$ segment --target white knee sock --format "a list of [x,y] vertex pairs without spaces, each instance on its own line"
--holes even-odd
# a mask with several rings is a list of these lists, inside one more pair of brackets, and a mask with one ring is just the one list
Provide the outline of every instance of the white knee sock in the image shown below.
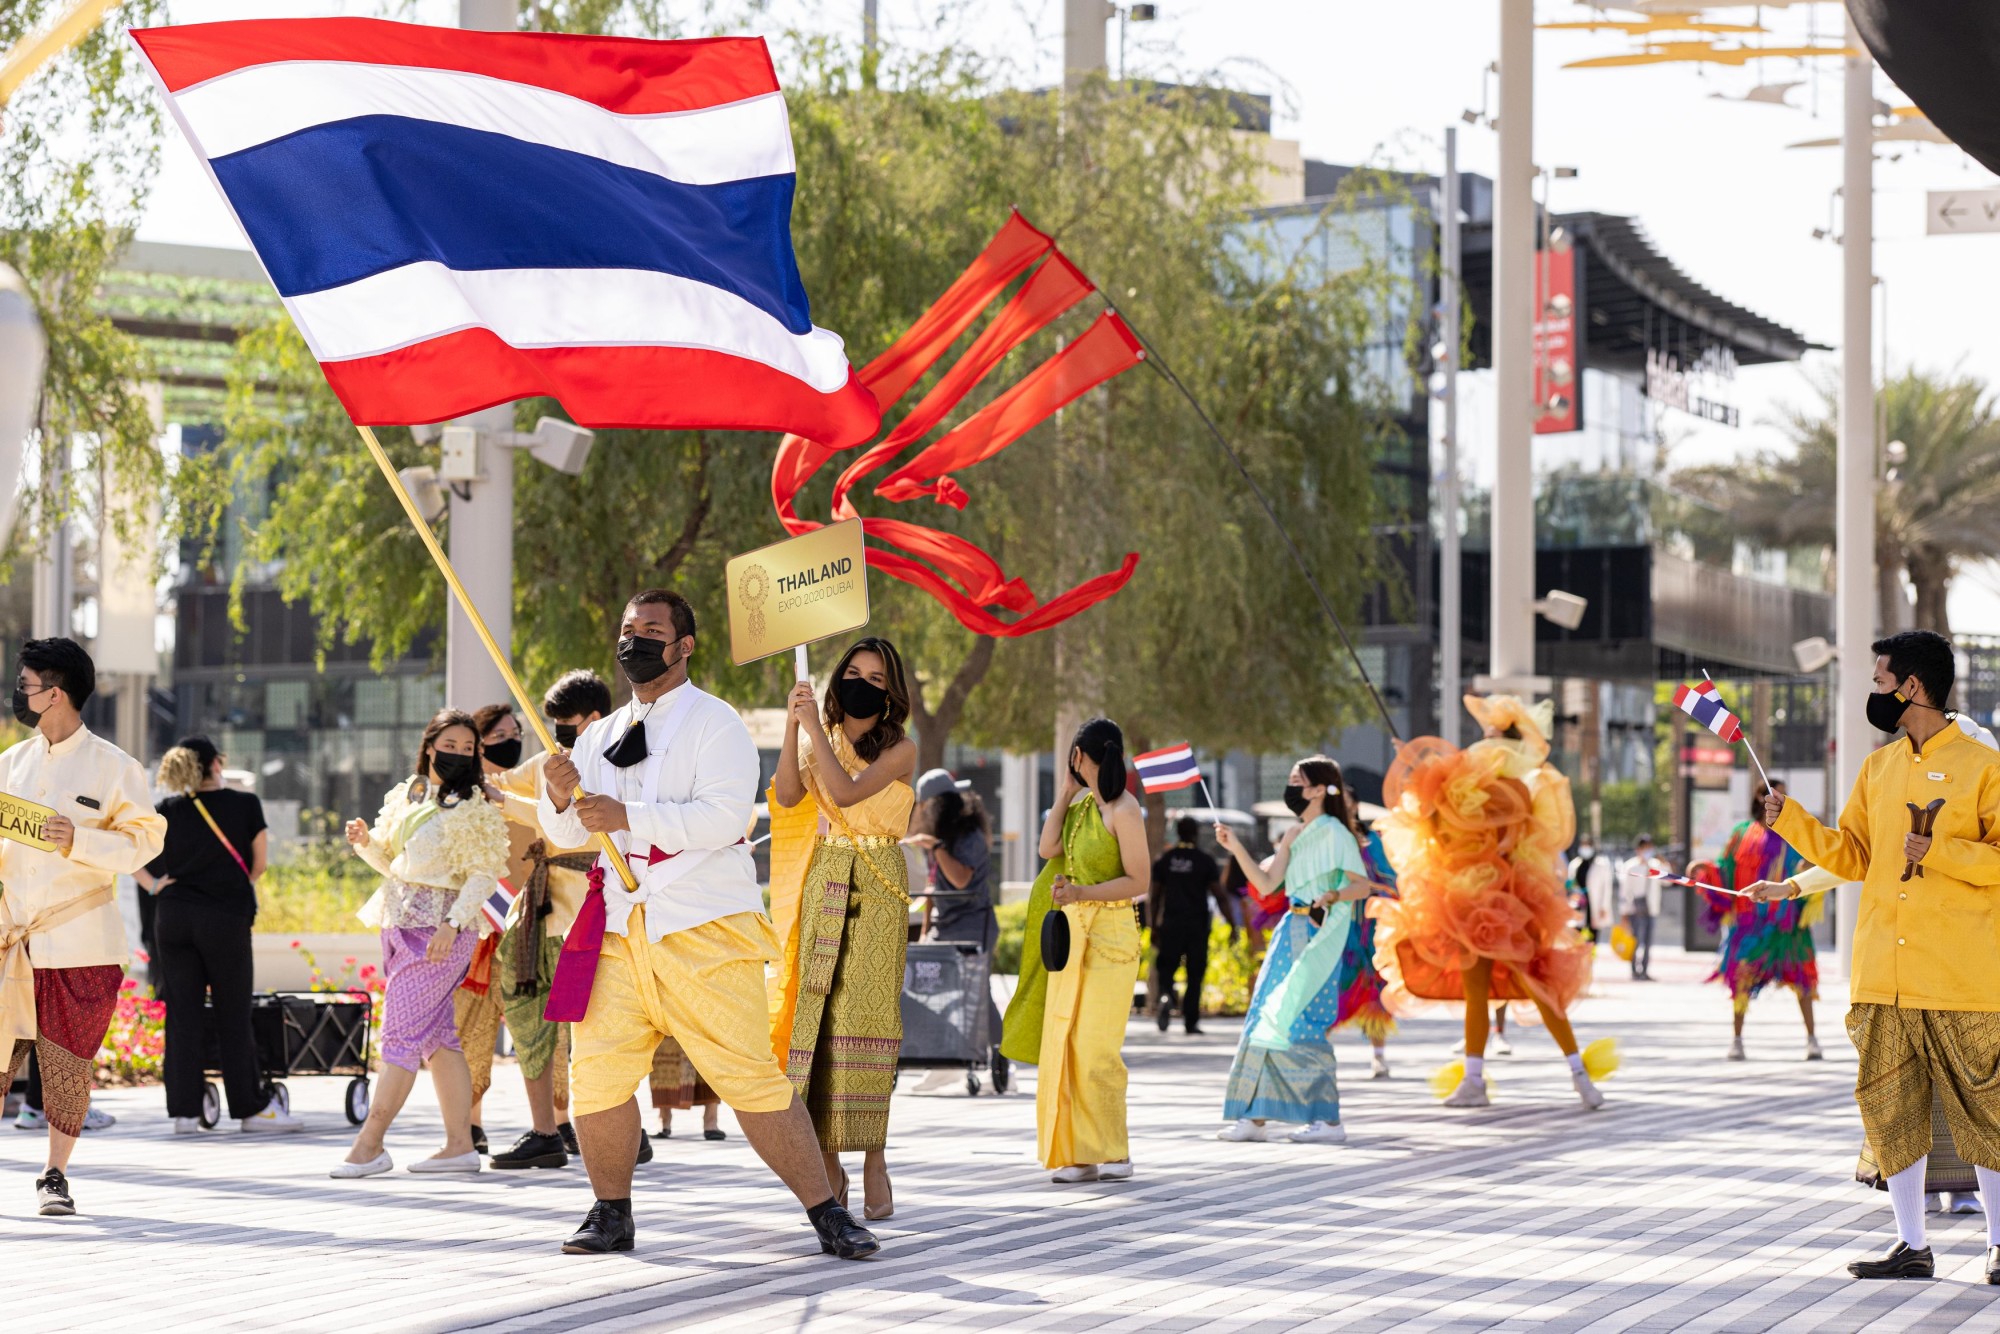
[[1982,1205],[1986,1214],[1987,1237],[1989,1246],[2000,1245],[2000,1172],[1975,1165]]
[[[1913,1249],[1923,1249],[1927,1244],[1925,1226],[1924,1189],[1927,1154],[1907,1168],[1889,1177],[1886,1182],[1900,1240]],[[2000,1177],[1996,1177],[1996,1184],[2000,1184]]]
[[1469,1056],[1464,1057],[1464,1075],[1466,1079],[1476,1081],[1483,1081],[1483,1070],[1484,1060],[1483,1056]]

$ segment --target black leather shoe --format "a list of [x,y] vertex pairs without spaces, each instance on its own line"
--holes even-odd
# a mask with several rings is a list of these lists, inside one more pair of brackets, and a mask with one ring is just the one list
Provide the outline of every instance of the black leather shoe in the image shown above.
[[815,1226],[823,1253],[846,1259],[859,1259],[871,1256],[879,1251],[880,1245],[873,1233],[862,1227],[845,1208],[835,1205],[825,1213]]
[[718,1142],[727,1140],[727,1133],[718,1128],[709,1128],[704,1130],[703,1135],[705,1141]]
[[1987,1251],[1985,1267],[1985,1282],[1990,1285],[2000,1285],[2000,1246],[1990,1246]]
[[509,1150],[491,1155],[489,1165],[496,1170],[510,1170],[566,1167],[570,1159],[558,1134],[540,1134],[531,1130],[521,1135]]
[[600,1201],[594,1204],[578,1231],[562,1245],[562,1252],[566,1254],[601,1254],[632,1251],[635,1240],[635,1226],[632,1216]]
[[[1882,1259],[1851,1262],[1847,1268],[1853,1277],[1864,1279],[1934,1278],[1934,1256],[1931,1248],[1914,1249],[1899,1240]],[[1989,1282],[1991,1278],[1993,1261],[1989,1257]]]
[[650,1137],[641,1129],[636,1160],[637,1166],[652,1162],[655,1156]]
[[568,1121],[562,1121],[557,1128],[557,1132],[561,1139],[566,1152],[575,1157],[580,1157],[580,1147],[577,1140],[573,1124]]
[[478,1125],[471,1125],[470,1130],[471,1138],[475,1152],[486,1156],[489,1152],[489,1141],[482,1127]]
[[50,1167],[36,1182],[38,1213],[42,1216],[73,1216],[76,1211],[65,1175],[61,1169]]

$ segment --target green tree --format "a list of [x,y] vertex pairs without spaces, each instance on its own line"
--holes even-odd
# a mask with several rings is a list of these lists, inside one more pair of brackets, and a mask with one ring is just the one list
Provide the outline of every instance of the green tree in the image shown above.
[[[1243,224],[1263,162],[1213,93],[1123,90],[1101,83],[1073,102],[986,86],[975,63],[956,53],[888,62],[875,89],[836,43],[798,40],[786,79],[800,179],[793,234],[818,323],[840,331],[858,365],[886,346],[957,276],[1015,203],[1099,281],[1215,411],[1286,514],[1323,579],[1350,614],[1371,581],[1369,471],[1378,422],[1360,354],[1382,335],[1389,280],[1375,270],[1319,275]],[[1045,596],[1141,551],[1140,573],[1124,593],[1075,622],[1076,674],[1139,735],[1179,732],[1204,745],[1261,745],[1319,739],[1357,707],[1351,674],[1262,516],[1183,401],[1143,367],[1093,394],[964,478],[970,509],[884,504],[859,491],[860,509],[933,525],[978,541]],[[773,439],[711,432],[604,431],[581,478],[518,463],[515,656],[530,682],[577,664],[607,669],[622,593],[642,583],[669,583],[688,594],[705,626],[702,679],[744,701],[780,702],[790,662],[731,668],[723,660],[723,562],[782,536],[768,499]],[[247,537],[252,559],[279,563],[281,590],[312,604],[327,640],[368,638],[386,660],[442,621],[442,588],[289,324],[278,323],[239,344],[226,447],[209,462],[212,495],[270,496],[269,512]],[[895,637],[922,678],[916,722],[930,764],[952,734],[989,744],[1044,746],[1058,681],[1051,636],[995,641],[970,634],[926,595],[880,576],[872,584],[876,630]],[[1014,353],[958,411],[961,419],[1072,338],[1100,308],[1094,301]],[[801,513],[824,517],[835,464],[800,500]],[[420,459],[404,432],[381,433],[400,465]],[[544,401],[521,406],[524,421],[555,407]]]
[[[153,414],[139,384],[147,377],[147,360],[137,341],[116,329],[100,307],[99,290],[107,269],[129,240],[156,169],[162,122],[156,92],[123,28],[157,22],[165,12],[162,0],[127,0],[115,16],[29,79],[0,113],[0,259],[21,273],[41,320],[49,349],[37,430],[24,459],[24,483],[13,545],[17,555],[93,494],[159,495],[166,477]],[[0,7],[0,50],[68,8],[67,0],[18,0]],[[115,506],[108,517],[115,525],[133,523],[136,517]]]
[[[1912,369],[1884,384],[1877,393],[1887,460],[1884,483],[1876,488],[1876,548],[1886,624],[1896,611],[1910,612],[1898,576],[1906,576],[1915,592],[1914,625],[1950,634],[1947,604],[1951,581],[1964,564],[2000,557],[2000,411],[1986,383],[1970,375],[1941,375]],[[1778,546],[1832,545],[1837,451],[1837,385],[1822,383],[1812,407],[1788,411],[1780,423],[1791,446],[1764,452],[1742,464],[1691,469],[1677,475],[1676,484],[1728,511],[1748,534]],[[1901,442],[1904,456],[1896,460],[1885,442]]]

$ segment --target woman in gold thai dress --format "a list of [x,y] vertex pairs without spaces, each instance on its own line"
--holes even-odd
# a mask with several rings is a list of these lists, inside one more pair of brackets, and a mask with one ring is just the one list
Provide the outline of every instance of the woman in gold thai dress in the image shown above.
[[[845,1206],[848,1179],[839,1154],[864,1151],[864,1216],[885,1219],[894,1209],[884,1149],[901,1039],[900,1011],[910,903],[907,866],[900,846],[914,803],[915,744],[903,734],[910,700],[902,660],[889,641],[869,636],[851,646],[837,664],[822,701],[815,702],[810,685],[801,681],[789,701],[795,726],[788,726],[772,787],[772,915],[783,947],[773,1003],[773,1048],[812,1115],[830,1181]],[[801,731],[810,749],[799,750]]]
[[[1058,1184],[1131,1178],[1126,1116],[1127,1071],[1121,1054],[1140,958],[1139,930],[1131,904],[1149,891],[1150,865],[1142,808],[1128,788],[1122,733],[1114,722],[1099,717],[1084,723],[1075,736],[1058,799],[1045,820],[1038,849],[1046,862],[1031,892],[1019,985],[1006,1014],[1001,1052],[1012,1061],[1037,1064],[1038,1153]],[[1053,910],[1069,918],[1070,948],[1066,966],[1052,973],[1045,968],[1040,947],[1043,918]]]

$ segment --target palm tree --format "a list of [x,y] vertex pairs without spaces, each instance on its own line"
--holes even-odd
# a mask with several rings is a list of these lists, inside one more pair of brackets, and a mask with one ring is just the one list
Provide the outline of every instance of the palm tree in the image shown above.
[[[1950,634],[1946,602],[1953,577],[1965,564],[2000,557],[2000,409],[1984,382],[1970,376],[1945,377],[1912,370],[1886,383],[1877,393],[1886,442],[1883,481],[1876,491],[1876,546],[1883,625],[1891,630],[1909,624]],[[1689,469],[1676,474],[1673,485],[1725,509],[1748,535],[1778,547],[1832,544],[1836,486],[1837,386],[1822,382],[1814,409],[1789,411],[1779,423],[1792,448],[1766,451],[1741,463]],[[1900,583],[1904,575],[1915,591],[1914,615]]]

